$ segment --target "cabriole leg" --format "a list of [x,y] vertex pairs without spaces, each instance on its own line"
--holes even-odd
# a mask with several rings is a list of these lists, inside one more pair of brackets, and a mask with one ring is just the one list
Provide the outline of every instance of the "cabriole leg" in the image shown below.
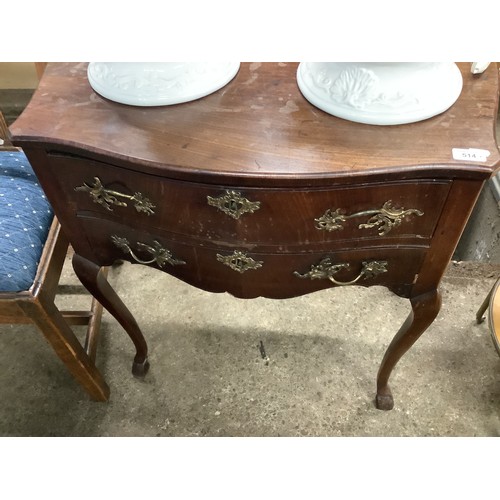
[[388,382],[391,372],[399,360],[419,338],[422,334],[430,325],[436,317],[441,307],[441,297],[438,289],[433,291],[411,298],[411,302],[412,310],[403,325],[393,339],[387,350],[381,363],[377,378],[377,384],[376,407],[382,410],[388,410],[392,409],[394,405],[393,398]]
[[98,265],[86,259],[75,253],[72,260],[73,267],[76,274],[82,283],[95,298],[112,314],[125,330],[134,344],[136,349],[132,370],[133,375],[137,377],[142,377],[147,373],[149,366],[147,355],[148,350],[146,341],[135,319],[116,293],[109,283]]

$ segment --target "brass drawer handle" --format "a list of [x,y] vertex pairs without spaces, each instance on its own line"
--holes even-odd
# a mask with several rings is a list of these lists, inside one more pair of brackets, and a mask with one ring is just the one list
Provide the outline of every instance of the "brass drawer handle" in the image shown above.
[[232,269],[238,272],[242,273],[248,270],[254,270],[262,267],[263,261],[256,261],[252,258],[248,256],[243,252],[235,250],[232,255],[228,255],[224,256],[220,254],[216,254],[217,260],[222,263],[228,266]]
[[241,193],[233,190],[226,190],[225,194],[218,197],[207,196],[208,205],[213,206],[235,219],[239,219],[240,216],[245,213],[253,213],[260,208],[260,202],[252,202],[241,196]]
[[376,209],[359,212],[349,215],[345,215],[342,209],[335,209],[337,210],[328,209],[322,217],[315,219],[315,227],[320,230],[332,231],[344,229],[342,223],[351,218],[366,216],[373,216],[364,224],[360,224],[357,228],[363,229],[378,227],[378,235],[383,236],[390,232],[392,228],[400,225],[405,217],[412,214],[419,216],[425,215],[423,212],[417,209],[411,209],[397,208],[392,206],[392,200],[385,202],[381,209]]
[[292,274],[300,278],[319,279],[328,279],[338,285],[344,286],[354,284],[362,278],[366,279],[371,278],[388,271],[387,267],[388,265],[387,261],[368,261],[362,262],[362,268],[360,273],[354,280],[347,282],[340,282],[334,279],[333,275],[343,269],[348,269],[349,263],[333,264],[330,258],[328,257],[320,261],[319,265],[312,265],[310,271],[304,274],[301,274],[296,271]]
[[142,260],[135,255],[130,246],[129,241],[125,238],[114,235],[112,235],[111,239],[114,244],[125,252],[130,254],[135,261],[142,264],[149,264],[155,262],[160,268],[164,267],[166,263],[173,265],[187,264],[184,261],[173,258],[172,253],[168,250],[162,247],[159,242],[155,240],[152,246],[139,242],[137,242],[137,247],[151,254],[153,259],[146,261]]
[[149,215],[154,214],[153,208],[156,206],[152,204],[149,199],[144,196],[139,192],[134,193],[134,195],[129,195],[104,188],[104,187],[101,181],[98,177],[94,177],[94,184],[92,185],[85,183],[81,186],[75,187],[75,191],[79,191],[88,192],[93,202],[104,206],[107,210],[112,211],[111,205],[127,207],[127,203],[119,200],[118,198],[123,198],[132,201],[137,212],[141,212]]

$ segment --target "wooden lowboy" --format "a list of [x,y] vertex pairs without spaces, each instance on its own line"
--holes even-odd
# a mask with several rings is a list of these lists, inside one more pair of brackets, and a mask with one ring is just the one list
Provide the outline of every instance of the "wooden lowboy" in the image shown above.
[[[158,268],[196,287],[212,292],[228,292],[243,299],[261,296],[284,299],[335,286],[382,285],[411,300],[412,312],[389,346],[377,376],[377,408],[391,409],[394,401],[387,382],[396,363],[432,322],[440,309],[438,286],[483,184],[495,170],[500,160],[494,133],[498,99],[498,73],[493,65],[481,76],[471,76],[466,65],[460,65],[465,83],[459,100],[445,113],[416,124],[382,127],[352,123],[323,113],[302,98],[295,79],[297,64],[242,64],[237,77],[220,91],[196,101],[169,107],[138,108],[111,102],[95,93],[88,84],[85,63],[50,64],[30,104],[10,129],[14,143],[25,150],[75,251],[73,266],[81,281],[123,326],[137,347],[132,372],[142,377],[148,369],[147,344],[138,324],[99,271],[119,258]],[[482,151],[480,158],[466,155],[470,148]],[[455,148],[465,152],[458,160]]]

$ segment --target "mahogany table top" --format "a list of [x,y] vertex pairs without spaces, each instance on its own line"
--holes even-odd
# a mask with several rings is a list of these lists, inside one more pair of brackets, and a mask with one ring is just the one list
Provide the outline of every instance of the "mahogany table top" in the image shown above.
[[[56,144],[70,150],[82,150],[89,154],[119,163],[131,159],[152,174],[168,165],[173,177],[193,179],[193,175],[242,176],[281,179],[352,176],[368,174],[374,171],[415,170],[415,166],[433,166],[437,175],[451,168],[465,177],[487,178],[491,175],[500,159],[492,126],[497,113],[498,99],[498,69],[492,64],[483,75],[471,75],[468,63],[459,63],[464,79],[463,90],[457,102],[445,113],[418,123],[396,126],[377,126],[354,123],[329,115],[311,105],[301,94],[296,82],[297,63],[243,63],[235,79],[216,93],[193,102],[163,107],[135,107],[116,103],[99,96],[89,85],[86,74],[87,63],[51,63],[48,67],[25,113],[11,127],[12,138],[28,142]],[[490,151],[487,161],[474,165],[452,159],[452,148],[480,148]]]

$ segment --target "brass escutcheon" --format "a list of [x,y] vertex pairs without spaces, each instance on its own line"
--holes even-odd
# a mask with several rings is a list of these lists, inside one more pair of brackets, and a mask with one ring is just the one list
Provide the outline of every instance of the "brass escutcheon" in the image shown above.
[[152,255],[151,260],[143,260],[136,256],[130,246],[129,241],[125,238],[114,235],[112,235],[111,240],[115,245],[126,253],[129,253],[136,262],[143,264],[148,264],[155,263],[162,269],[166,264],[175,265],[187,264],[184,261],[173,258],[172,253],[168,250],[162,247],[158,241],[153,241],[153,246],[147,245],[138,241],[136,245],[142,250]]
[[372,216],[365,224],[359,224],[358,229],[364,229],[378,227],[378,235],[383,236],[390,232],[392,228],[398,226],[403,222],[404,218],[412,214],[419,216],[425,215],[423,212],[417,209],[411,209],[397,208],[392,206],[392,201],[388,200],[380,209],[367,210],[349,215],[345,215],[342,209],[328,209],[322,217],[315,219],[315,227],[320,230],[332,231],[343,229],[343,224],[346,220],[357,217]]
[[299,278],[320,279],[328,279],[334,283],[341,286],[351,285],[356,283],[362,278],[366,279],[371,278],[388,271],[387,267],[388,265],[387,261],[366,261],[362,262],[362,269],[358,276],[354,279],[348,282],[340,282],[334,279],[333,275],[339,272],[340,270],[350,268],[348,263],[333,264],[330,257],[327,257],[320,261],[320,263],[316,265],[312,265],[309,272],[301,274],[295,270],[293,274]]
[[245,213],[253,213],[260,208],[260,202],[252,202],[241,196],[241,193],[233,190],[226,190],[225,194],[218,197],[207,196],[208,204],[217,208],[225,213],[235,219],[239,219],[240,216]]
[[127,207],[127,203],[119,200],[118,197],[132,201],[137,212],[141,212],[149,215],[154,214],[153,208],[156,207],[149,200],[139,192],[134,193],[134,195],[129,195],[104,188],[104,187],[101,181],[98,177],[94,177],[94,184],[92,185],[85,183],[81,186],[75,187],[75,191],[79,191],[88,192],[93,202],[104,206],[107,210],[112,211],[111,205]]
[[222,263],[226,265],[232,269],[238,272],[242,273],[248,270],[254,270],[262,267],[263,261],[256,261],[252,258],[248,256],[243,252],[235,250],[232,255],[224,256],[220,254],[216,254],[217,260]]

